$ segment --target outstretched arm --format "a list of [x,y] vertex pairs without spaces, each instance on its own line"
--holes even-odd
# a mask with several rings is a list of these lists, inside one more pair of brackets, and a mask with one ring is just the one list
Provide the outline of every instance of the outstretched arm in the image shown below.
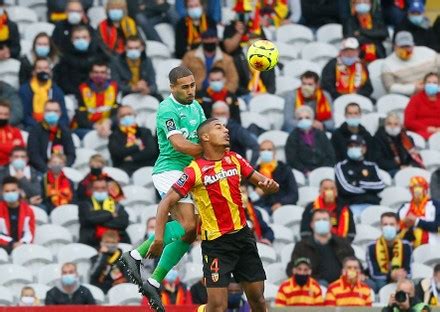
[[278,192],[279,190],[279,184],[272,179],[270,179],[256,171],[255,170],[249,178],[249,181],[256,186],[262,189],[265,194],[269,194]]

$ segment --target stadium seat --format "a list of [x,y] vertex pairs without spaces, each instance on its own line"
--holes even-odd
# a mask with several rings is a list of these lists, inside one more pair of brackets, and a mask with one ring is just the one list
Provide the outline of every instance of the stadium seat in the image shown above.
[[283,76],[291,77],[295,78],[299,78],[304,72],[308,71],[312,71],[316,73],[320,76],[321,75],[322,67],[310,61],[306,60],[298,59],[300,60],[294,60],[285,64],[283,71]]
[[[274,43],[278,49],[279,53],[279,62],[284,63],[289,62],[291,61],[299,58],[300,52],[296,47],[290,44],[283,42],[274,42]],[[278,84],[276,84],[277,88],[278,90]]]
[[372,84],[373,88],[373,92],[371,96],[372,98],[377,99],[387,94],[387,92],[383,84],[381,76],[384,59],[379,59],[370,63],[368,66],[370,80]]
[[67,178],[71,180],[73,183],[77,184],[83,180],[84,176],[80,171],[74,168],[68,167],[64,167],[63,170],[63,172]]
[[[417,149],[421,150],[426,148],[426,142],[424,138],[420,135],[417,133],[411,131],[407,131],[407,133],[414,141],[414,143]],[[432,147],[431,148],[432,150]]]
[[[161,38],[168,48],[168,49],[171,55],[175,52],[175,31],[171,24],[165,23],[160,23],[154,26],[154,27],[157,32]],[[148,53],[148,48],[149,50],[148,42],[147,44],[147,55]]]
[[40,269],[37,275],[37,280],[39,284],[42,284],[50,286],[50,287],[55,286],[56,282],[60,279],[61,275],[61,263],[56,263],[54,264],[50,264],[46,265]]
[[294,169],[292,169],[292,172],[295,178],[296,184],[297,182],[298,187],[305,186],[306,186],[307,182],[306,183],[306,178],[303,173],[298,170]]
[[271,223],[271,218],[267,210],[263,208],[255,206],[253,207],[258,210],[261,214],[262,215],[262,219],[267,223]]
[[363,114],[361,117],[361,123],[367,130],[372,136],[374,136],[379,127],[381,117],[383,117],[380,114],[376,113],[370,113],[366,114]]
[[304,186],[306,187],[301,187],[298,189],[299,197],[297,204],[297,205],[302,206],[304,206],[313,201],[314,201],[319,194],[319,189],[318,187],[308,186]]
[[330,179],[334,181],[335,179],[335,171],[333,167],[319,167],[310,172],[308,177],[309,181],[309,185],[315,187],[319,187],[322,180],[325,179]]
[[332,45],[328,43],[320,42],[310,42],[302,47],[301,52],[301,58],[318,64],[323,68],[328,62],[330,60],[334,58],[339,54],[339,50]]
[[20,45],[21,49],[20,52],[20,56],[26,56],[30,54],[32,49],[32,42],[24,39],[23,39],[21,40],[20,41]]
[[129,222],[129,224],[134,224],[138,222],[139,220],[139,215],[138,211],[133,208],[137,206],[132,207],[134,206],[130,207],[124,207],[126,212],[128,216]]
[[90,157],[99,153],[95,150],[90,148],[77,148],[76,151],[76,158],[74,163],[72,167],[80,171],[80,172],[85,173],[89,171],[89,163]]
[[136,121],[138,124],[138,125],[149,129],[152,133],[154,136],[156,133],[156,114],[154,113],[147,114],[143,113],[141,113],[136,116]]
[[437,245],[431,244],[425,244],[419,246],[413,250],[413,256],[414,262],[416,262],[424,264],[429,266],[433,266],[438,263],[440,262],[440,250]]
[[431,172],[435,171],[436,169],[440,167],[440,150],[435,150],[432,149],[428,150],[424,150],[420,151],[421,156],[426,169],[427,170]]
[[78,205],[72,204],[68,204],[59,206],[52,210],[50,217],[52,223],[59,225],[69,230],[73,237],[75,241],[79,238],[79,228],[80,230],[79,218]]
[[72,135],[72,139],[74,144],[75,149],[77,148],[81,148],[82,143],[80,138],[79,138],[77,134],[73,133],[70,135]]
[[272,129],[280,130],[282,126],[284,119],[284,98],[275,95],[269,94],[260,94],[262,95],[257,95],[252,98],[249,103],[249,110],[252,112],[256,112],[262,114],[264,114],[271,124]]
[[408,189],[400,186],[391,186],[393,187],[388,187],[383,190],[379,195],[382,199],[380,205],[384,206],[388,206],[388,207],[397,209],[398,208],[404,203],[409,202],[411,199],[411,195]]
[[284,205],[274,211],[272,216],[274,224],[282,225],[289,228],[297,225],[299,230],[299,224],[301,221],[304,208],[299,206],[293,205]]
[[83,140],[83,144],[84,148],[94,149],[94,150],[98,151],[102,151],[106,149],[107,149],[108,144],[108,140],[107,138],[103,138],[99,136],[96,130],[91,130],[93,131],[89,131],[84,137]]
[[368,268],[367,267],[366,260],[366,254],[365,249],[361,246],[353,244],[350,246],[353,248],[355,256],[360,260],[364,269]]
[[47,292],[52,288],[48,286],[48,285],[36,283],[35,283],[27,285],[27,286],[31,287],[34,289],[36,297],[40,300],[41,304],[42,302],[43,304],[46,297]]
[[379,301],[383,306],[387,306],[390,298],[390,295],[395,292],[397,285],[396,283],[391,283],[386,285],[379,290]]
[[277,150],[282,149],[280,148],[284,149],[289,134],[286,132],[278,130],[270,130],[272,131],[267,131],[261,134],[258,138],[258,143],[261,144],[264,140],[269,140],[273,142]]
[[99,24],[104,20],[108,17],[107,16],[105,8],[101,6],[94,6],[89,9],[87,13],[88,16],[90,21],[90,25],[94,28],[96,29]]
[[[295,227],[292,227],[292,228],[284,226],[280,224],[273,224],[270,226],[274,233],[275,241],[274,239],[273,246],[276,250],[278,245],[279,246],[283,246],[286,244],[295,242],[294,241],[294,235],[293,229],[294,231]],[[300,233],[296,233],[294,234],[299,234]]]
[[178,66],[182,63],[182,59],[170,58],[169,59],[159,60],[155,61],[153,65],[154,65],[156,76],[160,76],[166,78],[164,79],[168,79],[168,75],[170,71],[174,68]]
[[11,6],[6,8],[7,13],[8,11],[8,16],[10,20],[16,22],[19,30],[20,35],[23,35],[24,31],[28,25],[38,22],[38,17],[36,13],[31,9],[26,7],[20,6]]
[[14,297],[10,289],[3,286],[0,286],[0,306],[12,306],[14,303]]
[[295,244],[293,243],[289,243],[291,244],[286,244],[281,250],[279,254],[280,254],[280,259],[282,263],[286,266],[291,260],[291,256],[294,249]]
[[[69,120],[70,121],[73,119],[76,112],[76,110],[78,107],[78,102],[75,96],[70,95],[66,95],[64,98],[65,103]],[[75,143],[75,147],[79,148],[82,145],[78,145],[78,147]]]
[[7,253],[5,249],[1,248],[0,249],[0,266],[1,264],[5,264],[9,263],[9,255]]
[[82,284],[82,286],[83,286],[90,290],[91,293],[97,304],[101,305],[105,303],[106,301],[105,295],[103,291],[98,287],[94,285],[85,283],[87,284]]
[[297,78],[286,76],[277,76],[276,79],[276,94],[280,96],[287,92],[292,92],[292,93],[298,88],[301,86],[301,81]]
[[189,253],[193,263],[201,263],[203,262],[202,255],[201,244],[197,243],[194,243],[191,248]]
[[49,218],[45,210],[41,208],[36,206],[30,205],[34,213],[36,224],[38,226],[45,224],[46,224],[49,222]]
[[425,178],[428,182],[429,184],[431,176],[430,172],[424,169],[419,168],[415,167],[408,167],[398,171],[395,175],[394,178],[396,185],[396,186],[407,187],[409,186],[410,179],[415,176],[421,176]]
[[156,82],[158,90],[158,91],[164,98],[168,97],[170,93],[169,86],[169,81],[167,77],[157,76],[156,77]]
[[286,24],[288,25],[283,25],[276,29],[276,42],[282,42],[287,43],[296,46],[301,46],[314,40],[314,35],[310,28],[302,25],[296,24]]
[[428,278],[433,276],[433,269],[429,266],[422,263],[414,262],[411,265],[411,277],[413,280],[418,279],[424,278]]
[[136,185],[129,185],[124,187],[123,186],[123,191],[125,199],[122,202],[123,205],[129,207],[137,205],[143,206],[156,203],[156,196],[155,189],[151,187],[149,188],[144,187]]
[[123,283],[112,287],[108,292],[109,305],[139,305],[142,297],[138,292],[138,286],[128,283]]
[[261,243],[257,243],[258,252],[263,263],[267,263],[268,264],[276,262],[277,258],[276,252],[275,251],[273,247]]
[[44,32],[51,36],[55,28],[54,24],[49,23],[45,22],[35,22],[37,23],[33,23],[29,26],[24,29],[24,39],[29,42],[33,42],[34,39],[39,33]]
[[371,205],[363,211],[362,211],[360,219],[362,224],[369,225],[374,227],[379,228],[380,222],[380,217],[383,213],[388,212],[396,212],[395,209],[389,208],[391,207],[376,205]]
[[97,253],[96,249],[84,244],[76,243],[71,243],[73,244],[66,245],[60,248],[57,254],[57,258],[59,263],[73,262],[77,264],[77,269],[78,273],[82,278],[82,282],[88,282],[89,278],[89,272],[91,264],[90,263],[90,258],[96,255]]
[[72,234],[65,228],[61,226],[52,224],[47,224],[36,227],[34,243],[37,244],[42,245],[50,249],[52,253],[56,253],[59,249],[63,245],[71,243],[73,240]]
[[105,167],[104,166],[103,171],[116,181],[123,186],[128,185],[130,180],[128,174],[124,171],[115,167]]
[[359,224],[357,225],[356,226],[356,235],[354,240],[353,243],[359,246],[364,247],[373,241],[374,241],[379,238],[382,234],[380,230],[376,228],[369,225],[363,224]]
[[271,129],[271,125],[270,121],[261,114],[256,112],[245,111],[240,113],[241,121],[241,123],[244,128],[248,128],[251,124],[254,124],[263,129],[267,131]]
[[154,205],[149,205],[144,207],[140,214],[140,223],[142,224],[146,224],[146,222],[149,218],[156,217],[157,209],[157,204],[152,204]]
[[272,302],[274,301],[278,291],[278,286],[271,283],[265,283],[264,292],[264,296],[267,301]]
[[359,104],[361,108],[363,113],[369,113],[374,111],[372,110],[374,110],[372,101],[368,98],[364,96],[357,94],[346,94],[339,97],[333,102],[334,108],[334,113],[337,114],[344,115],[345,109],[346,106],[350,103],[354,102]]
[[387,171],[380,169],[379,170],[379,176],[386,186],[392,186],[393,182],[393,180],[391,176]]
[[155,97],[148,95],[136,94],[138,93],[132,93],[134,94],[129,94],[123,97],[122,100],[122,104],[125,105],[131,106],[138,114],[142,112],[144,112],[148,114],[155,113],[157,110],[159,106],[159,102]]
[[18,2],[20,6],[25,6],[31,9],[36,12],[39,20],[42,21],[46,21],[47,19],[47,12],[48,10],[47,5],[47,1],[45,0],[21,0]]
[[343,38],[342,28],[342,24],[332,23],[328,23],[318,28],[316,32],[316,37],[318,42],[322,42],[331,44],[337,48],[339,48],[341,42]]
[[28,142],[29,132],[28,132],[24,130],[20,129],[21,137],[22,135],[23,140],[25,143],[26,145]]
[[403,113],[409,101],[409,97],[403,95],[397,94],[387,94],[385,95],[380,97],[376,103],[377,112],[384,115],[388,114],[390,112]]
[[436,134],[431,135],[429,139],[428,140],[430,149],[433,150],[440,151],[440,133],[436,133]]
[[13,265],[14,264],[23,266],[30,270],[34,275],[45,265],[52,263],[54,258],[52,252],[47,248],[43,246],[34,244],[24,244],[12,250],[11,256]]
[[6,60],[0,61],[0,76],[2,80],[17,89],[19,88],[19,84],[18,75],[20,67],[20,63],[18,60],[10,58]]
[[151,187],[153,186],[152,175],[153,167],[142,167],[135,171],[132,176],[133,182],[136,185],[146,187]]
[[159,60],[163,60],[171,58],[171,54],[169,49],[168,46],[163,43],[156,41],[152,41],[148,40],[146,43],[146,55],[154,61]]
[[131,244],[123,243],[119,243],[118,246],[119,250],[120,248],[122,252],[128,252],[132,250],[134,246]]
[[21,291],[22,287],[33,282],[33,276],[30,270],[26,267],[14,264],[5,264],[0,266],[0,284],[6,287],[11,290],[12,294],[17,294]]
[[288,278],[286,275],[285,271],[286,267],[283,263],[277,262],[278,263],[273,263],[268,265],[264,268],[266,272],[267,280],[268,283],[271,283],[277,285],[282,284],[280,283]]
[[144,224],[138,223],[134,223],[136,224],[131,224],[127,227],[126,231],[128,234],[133,245],[138,245],[138,244],[141,240],[142,242],[145,235],[146,230],[146,226]]
[[[182,281],[188,285],[192,285],[196,283],[202,279],[203,277],[203,266],[202,262],[188,262],[184,264],[184,269],[185,273]],[[200,257],[201,259],[201,254]]]

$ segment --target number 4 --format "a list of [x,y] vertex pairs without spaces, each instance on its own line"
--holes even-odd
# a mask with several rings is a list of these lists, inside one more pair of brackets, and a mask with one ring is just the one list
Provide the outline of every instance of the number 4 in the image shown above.
[[210,268],[211,272],[218,273],[219,271],[219,267],[218,258],[214,258],[211,264]]

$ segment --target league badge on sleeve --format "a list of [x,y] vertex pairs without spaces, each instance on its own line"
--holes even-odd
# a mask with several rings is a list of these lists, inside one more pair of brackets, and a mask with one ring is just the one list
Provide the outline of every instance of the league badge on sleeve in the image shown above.
[[184,173],[177,181],[176,183],[179,187],[183,187],[185,183],[188,179],[189,178],[187,174]]
[[173,119],[169,119],[165,121],[167,122],[166,123],[167,131],[173,131],[177,129],[176,126],[176,125]]

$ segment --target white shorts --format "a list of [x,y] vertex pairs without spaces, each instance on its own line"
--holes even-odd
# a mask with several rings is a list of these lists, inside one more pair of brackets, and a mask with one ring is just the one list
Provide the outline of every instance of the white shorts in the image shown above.
[[[171,188],[174,183],[180,178],[183,173],[182,171],[176,170],[171,170],[173,171],[162,172],[164,173],[156,174],[152,175],[153,184],[160,195],[163,198]],[[189,194],[178,201],[181,203],[187,203],[194,204],[190,194]]]

